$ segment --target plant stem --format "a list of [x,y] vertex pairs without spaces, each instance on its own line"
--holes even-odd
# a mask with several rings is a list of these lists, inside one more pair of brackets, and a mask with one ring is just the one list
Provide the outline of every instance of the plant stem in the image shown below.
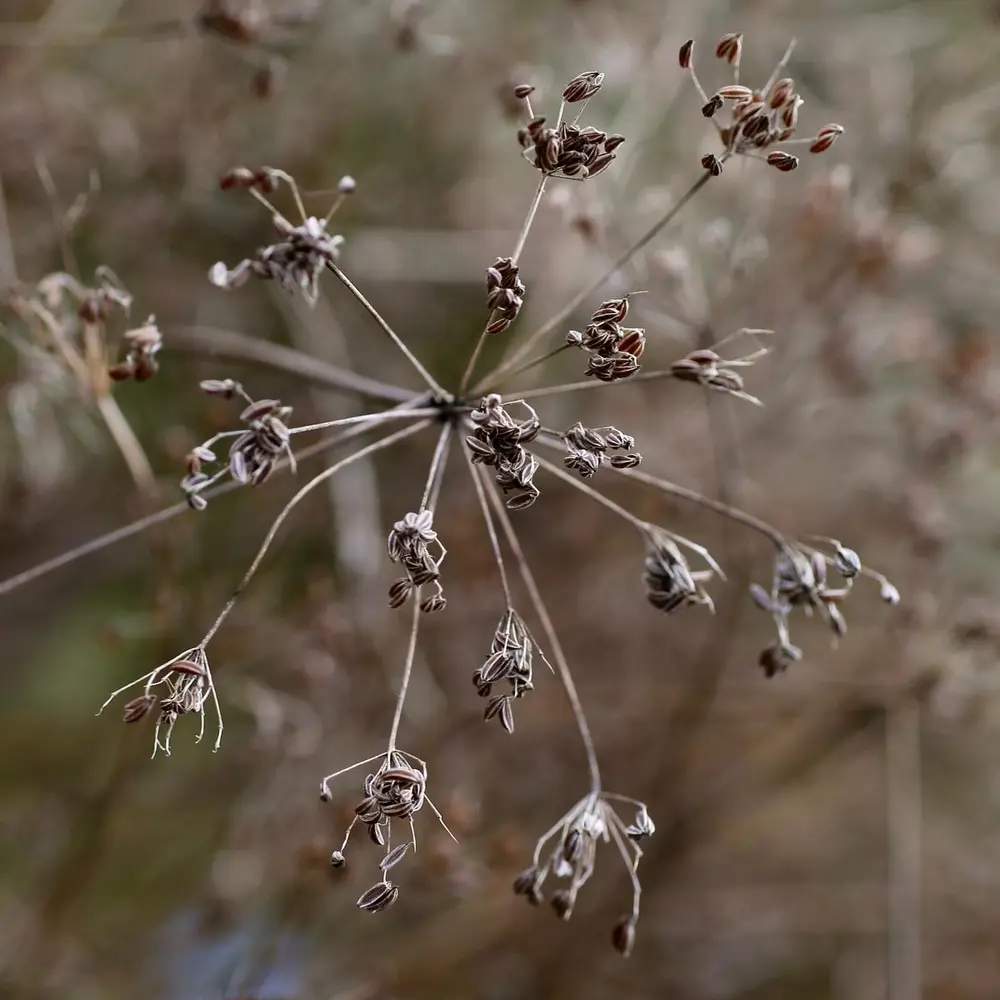
[[432,390],[437,394],[447,397],[448,395],[369,301],[340,268],[333,261],[327,261],[327,267],[348,289],[399,349]]
[[236,588],[230,599],[200,643],[202,648],[206,647],[233,608],[236,602],[252,579],[264,558],[281,526],[298,503],[313,490],[345,467],[356,461],[414,434],[430,425],[431,420],[423,420],[410,427],[405,428],[362,448],[319,473],[299,490],[283,508],[272,524],[253,561]]
[[412,399],[414,395],[412,391],[350,372],[289,347],[250,337],[240,333],[208,326],[170,326],[165,336],[165,350],[217,356],[239,361],[253,362],[294,375],[308,382],[330,389],[354,392],[366,397],[391,402],[402,402]]
[[591,780],[592,794],[599,794],[601,787],[600,771],[591,732],[574,682],[567,661],[551,619],[532,572],[528,564],[507,510],[504,506],[494,485],[490,482],[488,494],[489,500],[503,529],[509,545],[516,559],[521,577],[552,650],[552,658],[556,664],[557,670],[571,707],[584,748]]
[[502,363],[479,382],[475,388],[476,392],[485,391],[519,363],[541,339],[566,321],[580,304],[594,294],[667,226],[687,203],[704,187],[712,175],[705,170],[692,185],[667,212],[662,215],[654,224],[590,285],[586,287],[535,332],[511,357],[507,362]]

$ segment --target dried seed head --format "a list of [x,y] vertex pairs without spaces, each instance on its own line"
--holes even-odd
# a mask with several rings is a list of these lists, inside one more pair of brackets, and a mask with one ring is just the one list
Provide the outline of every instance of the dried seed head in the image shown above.
[[620,918],[615,924],[612,930],[612,944],[615,950],[624,957],[629,957],[634,947],[635,939],[635,919],[631,914]]
[[744,102],[751,102],[753,99],[753,91],[748,87],[736,84],[721,87],[715,96],[726,100]]
[[810,153],[817,154],[824,152],[830,148],[844,131],[843,127],[837,124],[828,124],[818,131],[816,138],[809,148]]
[[398,897],[399,891],[398,887],[393,886],[391,882],[383,881],[373,886],[360,896],[357,903],[358,908],[371,913],[378,913],[394,903]]
[[732,65],[738,65],[740,61],[742,49],[742,41],[743,37],[741,33],[727,33],[721,38],[716,47],[716,57],[727,62]]
[[790,78],[784,78],[777,81],[773,86],[767,97],[768,104],[771,109],[776,110],[782,108],[792,100],[794,95],[794,81]]
[[795,170],[799,163],[798,158],[783,151],[777,150],[767,154],[767,163],[782,172],[789,172]]
[[723,171],[723,164],[721,160],[713,154],[707,154],[701,158],[701,164],[713,177],[717,177],[721,175]]
[[563,100],[567,103],[575,103],[592,98],[602,87],[605,74],[595,71],[588,71],[578,75],[567,85],[562,94]]
[[538,867],[533,865],[519,873],[513,884],[514,893],[525,897],[531,905],[538,906],[543,902],[543,896],[541,892],[541,887],[543,879],[543,874]]
[[722,109],[724,105],[724,101],[722,95],[716,94],[701,108],[702,115],[707,118],[712,118],[716,113]]
[[343,869],[346,865],[347,861],[343,852],[339,850],[334,850],[331,855],[330,862],[332,868],[337,869]]
[[880,597],[886,603],[892,605],[898,605],[901,599],[900,593],[894,585],[886,579],[883,578],[880,582]]
[[862,566],[859,555],[852,549],[845,547],[838,542],[835,545],[834,565],[838,573],[846,579],[853,579],[859,574]]
[[761,653],[758,661],[767,678],[772,678],[777,674],[785,671],[792,665],[802,659],[802,651],[788,642],[776,641],[768,645]]
[[234,167],[224,173],[219,180],[219,188],[224,191],[240,188],[247,189],[253,187],[255,175],[253,171],[245,167]]
[[553,893],[551,900],[551,904],[557,916],[563,920],[569,920],[572,915],[575,898],[574,894],[568,889],[560,889]]
[[356,190],[357,184],[354,178],[349,175],[345,175],[338,181],[338,192],[342,195],[348,195],[353,194]]
[[679,64],[681,69],[688,69],[692,66],[693,51],[695,42],[692,38],[683,43],[679,51]]
[[517,99],[522,100],[526,98],[535,91],[534,85],[528,84],[519,84],[514,87],[514,95]]
[[155,704],[156,700],[155,696],[151,695],[142,695],[129,701],[124,707],[123,721],[127,724],[138,722],[143,718]]

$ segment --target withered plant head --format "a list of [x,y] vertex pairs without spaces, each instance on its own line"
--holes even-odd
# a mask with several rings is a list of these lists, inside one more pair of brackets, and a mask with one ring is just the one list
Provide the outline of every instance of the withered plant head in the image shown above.
[[[640,517],[598,488],[614,475],[728,519],[768,540],[775,552],[770,589],[755,585],[750,596],[774,620],[777,636],[759,659],[769,676],[781,672],[804,656],[790,638],[792,614],[817,617],[839,638],[847,632],[842,607],[861,575],[877,581],[883,600],[894,604],[900,596],[883,576],[865,567],[855,552],[831,537],[798,542],[746,511],[645,471],[635,437],[626,430],[579,417],[564,432],[547,427],[541,414],[549,398],[626,383],[669,381],[681,392],[725,392],[737,402],[761,404],[746,388],[742,372],[766,355],[764,350],[730,358],[719,352],[730,338],[691,351],[663,370],[640,371],[640,359],[656,331],[627,324],[635,293],[601,300],[602,287],[651,241],[733,156],[759,157],[784,172],[799,162],[780,146],[804,141],[814,153],[828,148],[842,129],[829,125],[809,139],[794,139],[801,99],[784,73],[791,46],[765,85],[756,90],[739,83],[742,36],[725,35],[715,55],[732,68],[733,80],[708,96],[694,71],[692,41],[681,47],[680,65],[689,72],[722,143],[688,191],[594,283],[517,346],[511,344],[527,293],[520,258],[549,182],[591,180],[612,167],[622,137],[579,122],[605,81],[601,71],[585,71],[567,83],[552,124],[533,110],[534,87],[522,85],[513,93],[528,121],[519,134],[525,157],[540,174],[515,246],[486,266],[485,319],[457,385],[443,386],[339,266],[343,239],[329,230],[334,213],[357,186],[349,176],[340,180],[337,199],[324,215],[309,214],[294,179],[279,169],[235,167],[221,178],[222,190],[243,190],[267,208],[277,237],[232,268],[217,262],[208,277],[219,289],[236,290],[251,278],[273,281],[315,305],[323,272],[332,273],[409,363],[423,387],[409,390],[337,370],[336,383],[374,400],[372,410],[308,425],[292,424],[293,407],[276,399],[255,399],[229,377],[204,381],[201,391],[239,403],[232,427],[191,450],[181,491],[195,509],[231,486],[261,486],[282,466],[294,473],[308,454],[357,442],[302,485],[279,513],[231,598],[198,644],[113,693],[140,688],[124,710],[129,724],[156,713],[154,748],[169,753],[172,730],[183,715],[198,714],[204,733],[206,706],[216,711],[220,742],[223,723],[205,651],[261,565],[282,524],[310,492],[353,463],[431,430],[436,440],[422,492],[401,500],[386,538],[386,561],[399,568],[387,591],[390,608],[411,608],[408,643],[385,750],[323,778],[320,795],[329,801],[333,779],[371,763],[343,841],[330,857],[333,868],[345,866],[350,836],[360,825],[381,852],[376,882],[357,899],[358,908],[376,914],[396,902],[400,891],[388,874],[416,849],[415,817],[425,805],[445,824],[427,794],[427,763],[397,746],[421,624],[428,613],[448,610],[441,582],[447,526],[436,519],[449,455],[460,451],[496,565],[500,597],[488,653],[472,675],[477,694],[487,701],[483,716],[513,734],[515,702],[534,690],[536,656],[553,670],[572,709],[589,772],[590,790],[537,842],[531,866],[515,880],[515,891],[538,905],[548,878],[561,883],[549,898],[557,916],[567,920],[595,867],[599,844],[613,844],[630,877],[633,907],[612,926],[611,943],[624,956],[633,950],[639,909],[638,844],[655,830],[645,804],[604,790],[597,753],[579,692],[517,528],[518,513],[540,501],[542,476],[561,481],[636,528],[636,593],[643,589],[651,611],[714,610],[709,587],[724,584],[726,577],[707,546]],[[51,302],[71,302],[84,331],[118,302],[116,286],[89,291],[55,278],[35,293],[39,309],[51,314]],[[588,356],[582,382],[516,388],[516,376],[573,347]],[[160,344],[151,321],[125,335],[121,376],[141,379]],[[226,2],[207,7],[213,31],[255,37],[258,20],[241,21]],[[510,351],[491,369],[475,379],[484,342],[494,336]],[[292,451],[295,435],[333,430],[327,442]],[[294,223],[271,202],[281,188],[295,205]],[[518,574],[528,601],[514,601],[509,570]],[[579,306],[591,313],[582,332],[570,327]],[[618,815],[623,805],[636,812],[629,823]],[[746,327],[739,335],[767,332]]]
[[776,146],[807,145],[810,153],[819,154],[831,148],[844,129],[838,124],[826,124],[815,135],[805,138],[797,135],[799,111],[805,100],[796,92],[794,80],[782,76],[796,44],[793,39],[765,83],[756,89],[740,82],[740,73],[743,45],[743,34],[729,33],[722,36],[715,48],[716,58],[732,67],[732,80],[709,94],[700,81],[694,65],[695,40],[688,40],[680,49],[679,62],[682,69],[687,70],[702,102],[702,114],[712,122],[718,133],[723,151],[720,155],[708,154],[702,158],[702,165],[713,176],[721,175],[726,159],[735,156],[747,156],[762,160],[782,173],[798,168],[799,158]]

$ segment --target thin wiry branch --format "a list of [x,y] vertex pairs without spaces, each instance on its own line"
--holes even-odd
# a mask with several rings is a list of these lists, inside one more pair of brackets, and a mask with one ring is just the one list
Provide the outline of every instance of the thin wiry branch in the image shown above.
[[561,309],[531,335],[525,343],[477,384],[475,391],[481,392],[497,384],[503,375],[514,368],[546,336],[563,324],[582,303],[595,293],[665,228],[705,185],[712,175],[706,170],[668,211],[664,213],[657,221],[590,285],[585,287]]
[[[182,501],[136,520],[122,527],[103,534],[63,553],[0,582],[0,597],[91,554],[112,546],[191,510],[188,501]],[[369,430],[367,426],[351,428],[347,431],[314,443],[298,451],[297,460],[302,461],[325,452]],[[229,480],[205,492],[206,499],[224,495],[243,487],[236,480]],[[426,396],[413,397],[414,404],[418,406],[427,400]],[[288,464],[288,459],[282,459],[276,464],[276,468],[285,468]]]
[[388,740],[388,754],[396,749],[396,741],[405,701],[409,687],[415,655],[420,621],[422,617],[419,600],[414,600],[413,605],[407,652],[403,671]]
[[501,525],[517,564],[521,577],[550,646],[559,677],[569,700],[585,751],[590,775],[592,792],[597,795],[601,788],[601,777],[593,739],[568,663],[552,621],[508,513],[492,481],[485,480],[485,472],[476,470],[485,486],[489,501]]
[[424,380],[429,388],[439,395],[445,397],[449,396],[396,333],[358,288],[351,281],[343,271],[332,261],[328,261],[326,266],[347,288],[389,337]]
[[463,453],[478,499],[489,537],[491,546],[498,569],[507,606],[512,608],[513,602],[503,557],[496,531],[494,522],[483,486],[476,467],[472,461],[470,452],[463,448]]
[[[608,383],[593,379],[523,390],[510,390],[509,395],[516,398],[527,399],[554,396],[601,387],[606,388],[613,386],[626,386],[645,381],[652,381],[668,378],[676,379],[676,374],[670,369],[645,372],[640,371],[626,379]],[[555,352],[548,357],[554,356]]]
[[305,381],[325,388],[352,392],[370,398],[393,402],[403,402],[413,398],[414,391],[398,387],[345,370],[293,348],[248,336],[237,332],[209,326],[169,326],[163,350],[205,355],[260,364],[295,376]]
[[[514,251],[511,257],[511,264],[516,265],[522,253],[529,233],[534,221],[543,196],[548,179],[548,175],[543,175],[538,184],[532,201],[530,205],[516,243]],[[459,394],[464,392],[473,374],[487,338],[490,323],[489,319],[480,334],[473,351],[468,361],[459,386]]]
[[201,646],[206,646],[232,610],[236,602],[252,579],[264,558],[279,529],[296,505],[313,490],[349,464],[394,444],[430,426],[431,421],[425,419],[409,427],[396,432],[362,448],[319,473],[299,490],[283,508],[272,524],[252,563],[236,588],[231,598],[208,631],[202,641]]

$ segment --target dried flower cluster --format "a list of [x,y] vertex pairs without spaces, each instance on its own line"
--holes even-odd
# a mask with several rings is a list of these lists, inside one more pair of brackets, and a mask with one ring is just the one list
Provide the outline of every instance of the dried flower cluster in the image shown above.
[[500,395],[493,393],[483,398],[479,406],[470,413],[469,418],[474,428],[473,433],[465,439],[472,454],[472,462],[496,468],[496,484],[506,493],[515,493],[506,502],[508,509],[517,510],[530,506],[539,498],[540,491],[533,481],[538,468],[538,461],[526,448],[537,436],[541,427],[537,413],[526,403],[521,404],[529,413],[523,420],[517,420],[509,414]]
[[[253,400],[238,383],[231,379],[202,381],[201,388],[205,394],[230,399],[238,396],[247,404],[238,419],[246,426],[243,430],[223,432],[215,435],[192,450],[187,458],[187,475],[181,480],[181,488],[190,506],[196,510],[203,510],[207,505],[206,491],[228,476],[239,485],[260,486],[268,479],[280,459],[285,456],[294,472],[295,460],[290,445],[290,431],[286,423],[293,409],[273,399]],[[229,448],[227,463],[211,474],[203,468],[218,461],[213,445],[227,438],[234,438]]]
[[[423,614],[447,608],[439,577],[446,552],[434,515],[452,445],[463,454],[504,591],[502,609],[486,659],[472,674],[476,691],[487,703],[484,716],[514,732],[513,703],[533,689],[533,659],[542,652],[512,596],[508,568],[517,569],[555,673],[572,708],[589,771],[590,789],[537,843],[531,865],[515,881],[515,891],[537,905],[547,878],[563,883],[549,898],[558,916],[567,920],[594,870],[599,842],[614,845],[630,876],[633,907],[612,928],[612,945],[625,956],[633,950],[639,908],[638,843],[655,831],[642,802],[604,791],[597,754],[579,693],[511,515],[539,500],[538,474],[559,478],[638,529],[645,552],[635,557],[649,605],[668,614],[689,607],[714,609],[706,585],[725,576],[707,548],[660,525],[647,523],[590,484],[599,468],[731,520],[767,538],[777,548],[771,588],[753,587],[752,597],[774,620],[778,636],[759,661],[770,676],[803,656],[790,639],[789,622],[794,609],[819,616],[838,638],[847,630],[841,607],[861,574],[878,581],[884,601],[898,602],[896,589],[837,540],[819,539],[826,551],[786,537],[776,528],[736,508],[640,470],[635,438],[615,426],[591,427],[579,420],[564,434],[547,429],[528,401],[622,380],[636,374],[647,339],[643,328],[622,326],[630,310],[630,297],[610,298],[595,307],[583,332],[567,329],[573,309],[592,296],[659,232],[707,181],[704,173],[598,283],[477,380],[476,369],[485,338],[512,332],[526,295],[518,261],[549,181],[593,178],[611,166],[622,137],[564,120],[565,108],[594,98],[605,82],[601,72],[585,72],[568,82],[554,127],[531,113],[531,85],[519,85],[514,92],[531,121],[519,134],[528,159],[542,173],[514,251],[486,269],[488,319],[454,392],[440,384],[337,264],[343,239],[327,229],[338,204],[356,188],[350,177],[340,181],[340,198],[323,218],[308,213],[293,179],[281,170],[236,168],[222,178],[223,189],[244,191],[266,206],[279,238],[232,268],[217,263],[208,275],[215,286],[234,290],[252,276],[275,281],[315,304],[323,271],[329,271],[358,301],[425,382],[419,393],[367,379],[366,390],[384,408],[308,426],[289,426],[292,408],[274,399],[253,400],[236,381],[224,378],[202,382],[203,392],[243,402],[240,427],[214,436],[190,452],[182,488],[190,505],[200,509],[227,478],[236,484],[262,485],[280,464],[296,471],[290,440],[297,433],[340,427],[335,443],[376,431],[375,439],[329,465],[301,486],[279,514],[231,598],[198,645],[111,694],[141,685],[141,694],[125,706],[125,721],[136,722],[159,706],[153,748],[169,752],[171,732],[180,715],[197,713],[204,732],[206,704],[214,706],[221,740],[222,721],[207,657],[208,645],[257,571],[278,529],[304,497],[347,465],[431,429],[437,437],[422,497],[387,533],[387,555],[404,573],[389,586],[389,605],[413,609],[408,648],[385,750],[325,777],[320,794],[329,801],[332,779],[376,760],[341,845],[330,857],[334,868],[345,866],[348,840],[359,822],[380,850],[379,879],[357,899],[358,908],[375,914],[396,902],[400,889],[387,874],[417,846],[413,819],[425,804],[445,823],[427,795],[428,765],[396,746]],[[841,129],[831,125],[810,140],[792,140],[801,101],[790,79],[779,79],[791,49],[764,87],[755,91],[738,84],[742,36],[726,35],[715,54],[734,68],[734,82],[708,98],[694,74],[691,41],[681,49],[681,65],[690,71],[724,149],[705,166],[714,174],[731,155],[763,155],[780,170],[792,169],[794,157],[770,147],[791,141],[807,141],[814,153],[827,149]],[[714,347],[689,352],[665,371],[643,373],[643,379],[677,380],[756,404],[737,369],[750,366],[764,351],[726,361]],[[506,382],[569,346],[588,353],[587,382],[507,390]],[[131,376],[139,378],[159,344],[149,329],[126,339]],[[294,200],[300,220],[292,224],[268,199],[285,186]],[[226,5],[215,4],[216,31],[244,30],[226,21]],[[80,296],[88,313],[101,316],[104,299]],[[624,803],[637,811],[629,824],[615,811]],[[220,463],[214,446],[230,438],[228,457]],[[705,567],[692,569],[683,549],[701,558]],[[562,463],[539,454],[545,447],[558,453]],[[393,821],[408,833],[394,843]],[[554,333],[555,346],[541,342]]]
[[589,359],[585,375],[594,376],[603,382],[613,382],[630,377],[640,370],[639,359],[644,351],[646,342],[645,331],[639,328],[628,328],[621,326],[629,311],[629,297],[606,300],[594,311],[587,326],[583,332],[572,330],[566,335],[566,342],[569,346],[578,347],[588,353]]
[[[598,842],[614,844],[629,874],[633,889],[632,910],[615,923],[612,929],[612,943],[616,951],[627,957],[634,945],[641,890],[637,875],[638,864],[642,854],[638,843],[656,831],[645,804],[616,794],[602,792],[590,794],[580,801],[537,841],[531,865],[519,874],[514,881],[514,892],[536,907],[544,902],[543,885],[549,876],[569,883],[551,893],[550,902],[556,915],[563,920],[570,919],[580,890],[594,874]],[[615,811],[615,802],[633,805],[636,810],[632,823],[626,824]],[[541,857],[548,843],[552,845],[545,861]]]
[[[505,731],[510,734],[514,731],[513,701],[533,690],[532,675],[533,658],[536,646],[522,618],[512,608],[508,608],[502,616],[495,630],[489,657],[473,674],[473,682],[480,697],[489,699],[484,715],[486,721],[496,717]],[[494,687],[506,682],[508,689],[500,694],[494,694]]]
[[701,164],[714,176],[721,174],[725,160],[733,155],[760,158],[783,173],[797,169],[799,159],[783,149],[773,149],[775,145],[806,144],[810,153],[821,153],[831,148],[844,129],[835,123],[826,125],[810,138],[796,138],[799,110],[804,102],[791,78],[781,77],[794,48],[794,42],[790,45],[765,84],[756,89],[741,84],[739,75],[744,37],[736,32],[722,36],[716,47],[715,57],[733,67],[732,83],[725,85],[709,96],[700,81],[694,67],[694,40],[689,40],[679,49],[680,68],[687,70],[702,101],[702,114],[712,122],[718,132],[724,151],[721,155],[705,154]]

